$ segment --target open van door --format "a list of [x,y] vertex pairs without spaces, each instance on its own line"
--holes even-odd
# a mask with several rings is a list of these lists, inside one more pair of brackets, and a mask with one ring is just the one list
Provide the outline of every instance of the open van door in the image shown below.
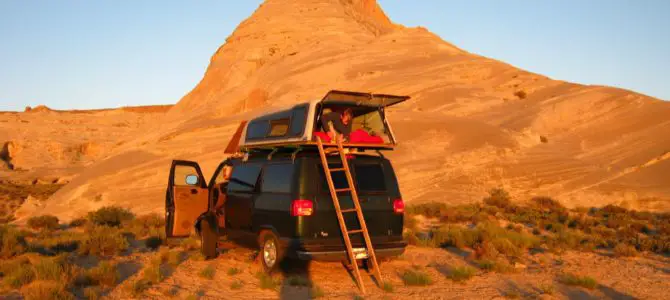
[[197,162],[174,160],[171,166],[166,197],[166,237],[185,237],[189,236],[193,229],[197,218],[208,210],[209,192],[203,175]]

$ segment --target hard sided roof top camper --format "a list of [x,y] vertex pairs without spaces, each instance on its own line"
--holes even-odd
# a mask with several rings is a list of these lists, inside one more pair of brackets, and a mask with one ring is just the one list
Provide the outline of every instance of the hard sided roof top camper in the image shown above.
[[329,111],[341,111],[347,108],[351,108],[353,113],[352,133],[346,147],[365,149],[393,149],[396,144],[396,140],[394,136],[385,114],[385,108],[408,100],[409,96],[400,96],[342,91],[331,91],[322,99],[296,105],[287,109],[258,117],[246,123],[245,129],[241,134],[239,148],[244,151],[256,149],[269,149],[283,147],[315,146],[317,135],[326,139],[324,144],[329,144],[329,139],[322,128],[320,120],[321,116]]

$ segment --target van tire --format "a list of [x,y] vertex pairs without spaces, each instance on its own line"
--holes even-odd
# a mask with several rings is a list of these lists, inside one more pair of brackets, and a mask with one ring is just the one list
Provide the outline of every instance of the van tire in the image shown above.
[[217,233],[212,229],[212,225],[206,218],[200,221],[200,229],[201,251],[202,255],[207,259],[211,259],[216,258],[217,254]]
[[279,240],[273,232],[269,230],[262,230],[259,235],[259,257],[260,263],[265,273],[270,274],[277,270],[280,264],[284,257],[285,251],[280,247]]

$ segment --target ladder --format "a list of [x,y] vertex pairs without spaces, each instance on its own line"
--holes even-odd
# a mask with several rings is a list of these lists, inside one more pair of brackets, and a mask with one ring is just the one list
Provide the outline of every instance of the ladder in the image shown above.
[[[335,168],[331,169],[328,164],[323,142],[317,136],[317,144],[329,189],[346,247],[346,251],[353,271],[354,277],[362,293],[365,294],[365,290],[359,270],[356,257],[352,247],[350,235],[357,234],[362,234],[364,238],[368,260],[368,267],[372,261],[372,275],[376,278],[378,285],[382,285],[382,280],[379,267],[366,224],[357,193],[343,147],[341,139],[337,138],[337,148],[342,164],[342,168]],[[350,192],[354,206],[354,209],[341,209],[339,199],[337,195],[338,192]],[[346,223],[342,213],[351,213],[355,212],[360,225],[360,229],[348,230]],[[346,176],[348,187],[339,189],[335,188],[332,177],[332,172],[344,172]]]

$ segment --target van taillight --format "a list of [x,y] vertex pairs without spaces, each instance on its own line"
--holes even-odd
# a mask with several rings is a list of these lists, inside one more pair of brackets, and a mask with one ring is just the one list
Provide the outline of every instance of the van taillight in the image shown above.
[[393,209],[394,213],[399,214],[400,214],[404,213],[405,207],[404,203],[402,199],[395,199],[393,202]]
[[294,200],[293,199],[291,212],[292,216],[311,216],[313,212],[313,204],[311,200],[305,200],[299,199],[301,200]]

